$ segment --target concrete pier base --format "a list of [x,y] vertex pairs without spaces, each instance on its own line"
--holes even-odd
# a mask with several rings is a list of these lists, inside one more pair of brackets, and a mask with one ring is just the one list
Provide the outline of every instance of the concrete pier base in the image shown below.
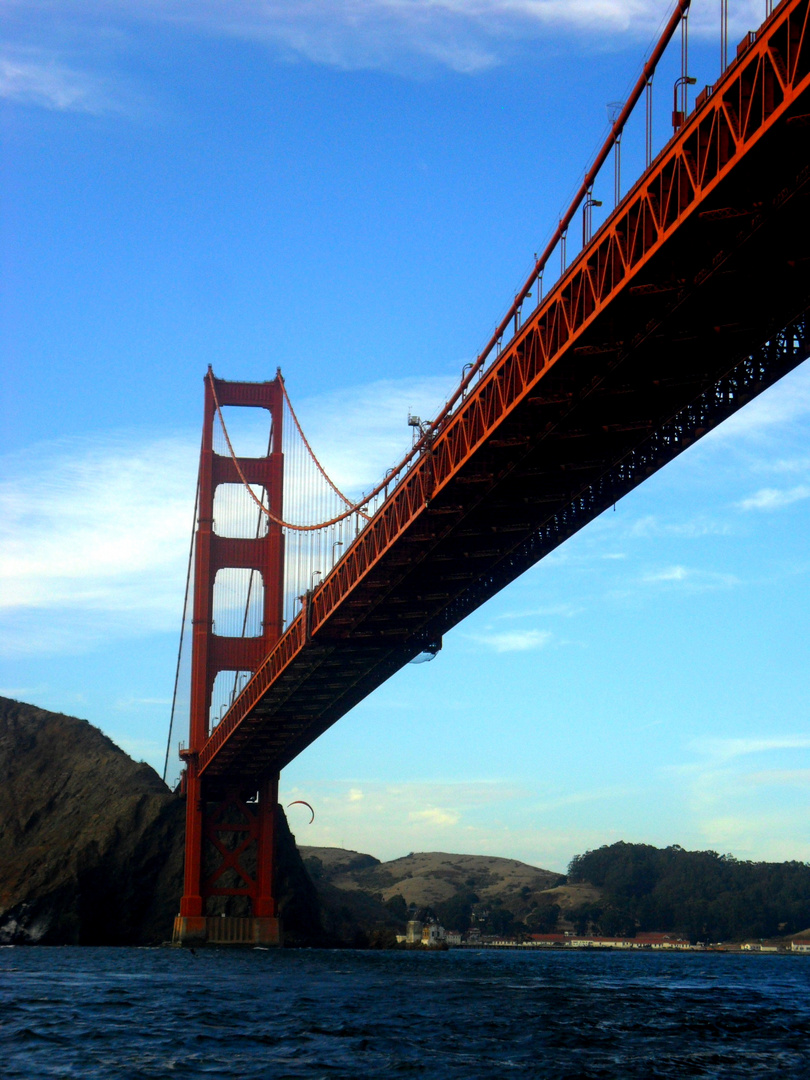
[[172,945],[192,947],[205,946],[278,947],[282,945],[282,933],[280,921],[277,917],[241,917],[183,916],[179,915],[175,918]]

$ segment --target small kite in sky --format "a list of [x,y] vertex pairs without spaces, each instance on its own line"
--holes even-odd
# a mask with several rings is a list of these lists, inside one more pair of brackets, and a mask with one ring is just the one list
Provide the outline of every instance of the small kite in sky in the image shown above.
[[309,803],[303,800],[295,800],[288,804],[288,808],[294,805],[303,805],[309,809],[311,814],[311,818],[309,824],[313,824],[315,816],[314,810]]

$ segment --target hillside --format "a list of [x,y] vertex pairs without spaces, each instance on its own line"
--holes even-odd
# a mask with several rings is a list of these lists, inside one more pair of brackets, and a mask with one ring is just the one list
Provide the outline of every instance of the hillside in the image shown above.
[[560,910],[570,906],[570,898],[550,894],[562,879],[559,874],[506,858],[433,852],[416,853],[384,863],[369,855],[332,848],[302,847],[300,851],[305,865],[317,888],[333,890],[349,905],[357,903],[360,896],[374,903],[402,926],[409,916],[429,908],[449,929],[468,930],[474,911],[482,927],[502,933],[516,923],[527,929],[545,929],[556,925]]
[[371,856],[339,849],[303,847],[299,849],[313,880],[324,881],[344,891],[356,890],[379,896],[384,903],[399,895],[409,904],[417,907],[434,906],[463,892],[474,891],[482,902],[499,898],[503,901],[517,896],[526,888],[532,893],[545,891],[559,881],[560,875],[513,860],[499,857],[451,854],[439,852],[413,853],[395,860],[383,863]]
[[[157,944],[170,938],[182,888],[184,821],[184,801],[172,793],[149,765],[135,763],[105,735],[85,721],[0,697],[0,908],[0,942],[56,944]],[[279,817],[279,899],[282,917],[292,937],[311,942],[322,939],[318,902],[281,813]]]

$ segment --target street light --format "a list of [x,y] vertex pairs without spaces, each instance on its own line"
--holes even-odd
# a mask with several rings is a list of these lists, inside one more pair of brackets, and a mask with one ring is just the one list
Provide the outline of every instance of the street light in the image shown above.
[[584,248],[591,238],[592,226],[592,206],[601,207],[603,202],[593,199],[591,190],[588,190],[583,206],[582,235],[582,246]]
[[[675,134],[681,128],[685,120],[686,114],[686,87],[690,85],[695,85],[697,81],[696,77],[691,77],[687,75],[682,75],[674,82],[673,97],[672,123]],[[681,89],[681,109],[678,108],[678,90]]]

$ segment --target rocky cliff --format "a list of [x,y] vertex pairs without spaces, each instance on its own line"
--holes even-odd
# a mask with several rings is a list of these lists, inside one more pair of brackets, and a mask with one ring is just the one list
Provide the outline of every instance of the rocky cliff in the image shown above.
[[[184,820],[184,801],[172,793],[149,765],[135,763],[105,735],[85,721],[0,697],[0,942],[55,944],[155,944],[169,939],[182,890]],[[290,943],[315,944],[323,940],[318,899],[281,813],[279,817],[277,889],[282,920]]]

